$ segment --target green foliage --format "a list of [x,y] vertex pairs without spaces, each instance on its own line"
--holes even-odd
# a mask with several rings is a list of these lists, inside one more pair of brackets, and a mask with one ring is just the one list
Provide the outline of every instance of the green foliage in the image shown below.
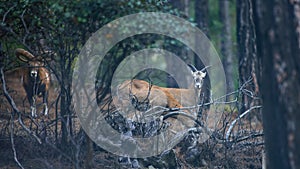
[[220,22],[219,15],[219,2],[214,0],[209,0],[209,25],[210,37],[212,41],[218,52],[219,54],[220,52],[220,37],[219,37],[221,33],[222,27],[222,23]]
[[[36,0],[14,0],[12,1],[2,1],[0,4],[0,14],[1,18],[0,27],[1,44],[8,55],[13,56],[13,52],[16,47],[22,47],[34,53],[45,48],[40,43],[41,39],[45,41],[47,47],[54,51],[57,55],[57,60],[68,60],[73,61],[88,38],[96,31],[104,25],[120,17],[130,14],[141,12],[157,12],[157,11],[177,14],[166,1],[156,0],[99,0],[89,0],[81,1],[77,0],[73,1],[69,0],[61,1],[50,0],[46,1]],[[136,41],[135,45],[138,45]]]
[[[165,1],[145,0],[129,0],[125,1],[114,0],[110,1],[102,0],[70,1],[72,0],[56,1],[51,0],[47,1],[31,0],[25,1],[21,0],[19,1],[9,1],[1,2],[0,7],[0,16],[2,16],[1,29],[8,33],[7,37],[13,37],[20,39],[24,38],[26,35],[25,43],[30,43],[39,38],[44,38],[45,34],[49,36],[59,35],[61,38],[68,38],[68,36],[74,38],[76,34],[81,36],[80,38],[86,39],[89,35],[85,33],[91,33],[95,31],[105,24],[115,19],[126,15],[141,12],[152,11],[173,12],[169,5],[164,5]],[[64,37],[60,36],[63,34]]]
[[[220,54],[221,52],[221,39],[220,39],[222,32],[222,27],[223,27],[222,23],[220,19],[219,6],[219,1],[211,0],[209,0],[209,25],[210,39],[216,48],[217,52]],[[233,47],[233,55],[237,56],[237,47],[236,18],[236,0],[230,0],[229,3],[229,13],[231,20],[231,35]],[[237,71],[238,65],[237,66],[238,61],[238,57],[234,57],[233,57],[234,69],[233,71],[234,75],[234,79],[239,79],[238,78],[238,69]],[[235,80],[234,83],[236,90],[238,87],[238,82],[239,81]],[[221,58],[224,56],[220,55]]]
[[[56,68],[68,74],[72,72],[66,70],[74,67],[74,62],[80,50],[90,36],[100,28],[106,24],[120,17],[141,12],[162,12],[176,15],[180,15],[180,12],[172,7],[167,0],[86,0],[85,1],[73,0],[58,1],[52,0],[45,1],[35,0],[19,1],[16,0],[7,2],[0,3],[0,16],[4,16],[1,23],[1,29],[5,33],[4,38],[1,38],[1,43],[5,44],[8,55],[14,55],[13,52],[16,47],[23,47],[34,53],[43,49],[46,47],[40,44],[40,40],[44,40],[47,48],[52,50],[57,54],[53,56],[57,62]],[[159,47],[170,51],[181,56],[183,50],[187,50],[185,46],[176,40],[162,36],[144,35],[142,36],[136,36],[125,40],[111,49],[107,56],[109,63],[117,64],[128,55],[132,52],[146,48],[150,48]],[[180,31],[184,32],[186,30],[180,25],[173,26]],[[164,20],[160,20],[165,24],[175,24]],[[112,64],[104,64],[112,67],[111,71],[115,71]],[[130,31],[123,28],[122,31]],[[141,27],[141,30],[146,28]],[[112,72],[106,75],[111,75]]]
[[[223,26],[220,20],[219,7],[219,1],[211,0],[209,0],[209,25],[210,37],[213,43],[216,47],[219,53],[220,53],[220,35],[222,32],[222,26]],[[236,46],[236,5],[235,0],[231,0],[230,3],[229,7],[229,11],[231,19],[232,27],[231,25],[232,31],[231,29],[233,44]],[[234,49],[234,53],[236,53],[236,47]]]

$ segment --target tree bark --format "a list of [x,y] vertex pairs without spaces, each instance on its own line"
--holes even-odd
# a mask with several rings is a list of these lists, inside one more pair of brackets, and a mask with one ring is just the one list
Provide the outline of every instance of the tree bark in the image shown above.
[[185,10],[185,4],[184,6],[185,1],[184,3],[185,0],[170,0],[170,2],[172,5],[172,6],[176,8],[180,11],[184,12]]
[[[189,16],[189,0],[172,0],[170,1],[172,5],[172,6],[176,8],[182,13],[183,13],[185,18],[188,18]],[[184,59],[185,62],[190,63],[191,61],[190,57],[193,53],[189,50],[188,50],[183,47],[181,47],[179,53],[178,53],[180,57]],[[174,67],[174,60],[169,60],[171,59],[167,60],[166,61],[167,67],[167,71],[170,72],[177,72],[178,70],[178,68],[176,67]],[[175,82],[174,79],[167,77],[166,81],[168,87],[176,87],[178,84],[173,83]],[[175,48],[178,46],[174,46]],[[175,49],[173,50],[177,50],[179,49]]]
[[300,128],[300,115],[299,111],[300,103],[300,53],[298,32],[299,28],[299,19],[295,15],[299,9],[299,2],[294,1],[278,0],[271,1],[261,0],[257,0],[255,5],[256,17],[257,42],[258,58],[262,57],[263,72],[260,80],[261,86],[261,90],[263,101],[263,117],[265,137],[265,143],[267,158],[267,168],[274,169],[291,168],[293,169],[300,168],[300,136],[299,132]]
[[207,36],[209,35],[208,18],[209,20],[208,4],[208,0],[196,0],[195,3],[195,20],[197,24],[197,25],[206,35]]
[[[245,86],[244,89],[252,92],[252,96],[256,97],[259,96],[259,88],[258,81],[257,77],[260,76],[261,68],[261,60],[257,57],[256,38],[256,34],[255,30],[253,8],[253,4],[251,0],[237,0],[237,32],[238,54],[238,58],[239,62],[238,66],[239,72],[239,86]],[[241,94],[242,99],[240,108],[240,112],[243,112],[251,107],[255,105],[259,105],[260,101],[251,97],[245,93]],[[248,83],[248,85],[244,84]]]
[[[208,0],[195,0],[195,20],[199,29],[208,37],[209,37],[209,28],[208,24],[209,18],[209,9]],[[210,84],[208,80],[208,78],[206,78],[204,82],[203,89],[202,88],[203,95],[200,97],[204,97],[203,99],[204,103],[206,103],[210,101]],[[196,57],[195,55],[194,63],[195,61],[195,66],[200,70],[206,66],[208,66],[209,65],[204,65],[197,55]],[[201,44],[201,39],[195,39],[195,43],[197,46]],[[205,53],[202,54],[205,56],[207,56],[210,51],[208,50],[206,50],[207,54]],[[209,48],[209,47],[204,47],[204,49],[210,49]]]
[[[220,20],[222,24],[221,41],[221,53],[223,56],[223,62],[227,84],[227,93],[233,92],[234,90],[234,83],[233,76],[234,78],[233,71],[233,51],[231,33],[231,22],[229,12],[229,0],[220,0],[219,3]],[[228,97],[227,100],[229,99]]]

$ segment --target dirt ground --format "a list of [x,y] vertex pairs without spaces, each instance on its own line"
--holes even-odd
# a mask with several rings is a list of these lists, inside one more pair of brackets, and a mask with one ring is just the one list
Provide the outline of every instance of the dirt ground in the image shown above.
[[[34,119],[29,118],[31,114],[28,99],[27,99],[25,90],[22,85],[21,80],[21,75],[22,69],[21,68],[6,72],[5,73],[5,77],[6,87],[9,93],[16,105],[19,110],[22,114],[22,118],[25,126],[29,128],[29,129],[38,133],[41,126],[42,122],[49,121],[55,119],[55,106],[59,92],[56,86],[52,83],[49,93],[48,102],[48,107],[49,111],[48,116],[44,116],[42,109],[42,98],[37,98],[37,110],[38,118]],[[2,86],[1,82],[0,99],[0,161],[0,168],[19,168],[14,161],[13,157],[13,153],[11,147],[10,130],[12,108],[5,97],[3,93]],[[28,148],[32,148],[23,143],[27,141],[32,143],[32,140],[25,140],[31,137],[22,129],[15,116],[14,123],[14,136],[16,148],[18,156],[22,159],[28,159],[26,156],[30,157],[29,152],[33,152]],[[35,163],[39,161],[39,159],[34,159]]]
[[[44,116],[42,112],[42,98],[38,99],[37,103],[38,111],[38,118],[34,119],[30,118],[30,108],[25,91],[21,83],[21,68],[5,73],[5,78],[7,89],[15,102],[22,115],[26,127],[40,136],[46,135],[52,137],[46,144],[44,139],[42,144],[38,144],[36,140],[21,128],[16,117],[14,120],[14,145],[18,159],[25,168],[74,168],[74,159],[55,147],[55,125],[51,122],[56,119],[56,111],[59,112],[57,99],[59,94],[58,85],[54,79],[50,88],[48,102],[49,112],[49,116]],[[234,143],[230,143],[235,145],[234,146],[221,143],[217,143],[212,139],[205,143],[193,148],[197,151],[196,155],[190,155],[195,150],[189,150],[192,152],[176,152],[179,150],[183,150],[189,138],[182,142],[165,157],[161,156],[143,159],[139,159],[140,168],[154,168],[163,164],[167,167],[170,162],[169,158],[174,159],[180,168],[198,168],[202,169],[213,168],[261,168],[261,156],[262,144],[261,146],[262,137],[248,139],[246,142]],[[11,137],[11,115],[12,109],[3,94],[1,83],[0,98],[0,169],[10,169],[19,168],[14,159],[14,155],[12,150]],[[93,158],[94,168],[131,168],[131,165],[119,163],[120,157],[107,152],[94,144],[94,151]],[[254,130],[259,131],[263,129],[260,123],[257,127],[257,121],[253,125],[248,122],[241,122],[237,129],[234,131],[236,136],[250,133]],[[80,144],[82,150],[79,154],[79,160],[84,162],[85,150],[85,140]],[[233,119],[225,116],[222,124],[227,124]],[[75,120],[75,128],[79,129],[79,122]],[[43,130],[44,125],[47,125],[47,129]],[[219,134],[224,132],[220,129]],[[81,161],[80,166],[84,166]],[[71,152],[74,149],[70,148]]]
[[[13,121],[14,127],[14,145],[18,159],[24,168],[40,169],[45,168],[74,168],[74,159],[68,159],[71,157],[66,157],[63,152],[56,147],[54,138],[55,132],[55,126],[53,122],[56,118],[56,111],[59,113],[60,104],[58,99],[59,95],[59,87],[57,82],[52,76],[52,83],[49,91],[48,104],[49,111],[48,116],[43,115],[42,97],[37,99],[37,111],[38,117],[34,119],[31,118],[30,106],[24,89],[21,83],[21,73],[22,69],[16,69],[5,73],[5,80],[7,89],[17,107],[22,114],[22,118],[25,126],[39,136],[42,137],[44,133],[43,127],[47,124],[47,134],[50,139],[48,141],[42,140],[42,144],[40,144],[22,128],[16,116]],[[12,109],[3,93],[1,82],[0,93],[0,169],[17,169],[19,168],[14,159],[14,154],[12,149],[11,136],[11,115]],[[111,168],[111,166],[116,166],[113,168],[124,168],[118,162],[118,157],[99,148],[94,154],[95,168]],[[79,160],[83,161],[85,150],[85,140],[81,145],[83,150]],[[79,131],[80,125],[78,120],[74,120],[74,130]],[[60,121],[58,124],[58,132],[60,132]],[[58,133],[59,138],[62,133]],[[71,151],[72,151],[72,148],[67,148]]]
[[[6,86],[9,93],[15,102],[19,110],[22,112],[30,113],[30,108],[28,100],[26,96],[26,94],[25,90],[22,85],[21,78],[21,73],[22,69],[20,68],[7,72],[5,72],[5,76]],[[54,80],[52,76],[52,81],[51,86],[49,92],[48,102],[49,112],[50,117],[54,115],[55,113],[55,103],[57,99],[59,92],[57,86],[54,82],[55,82],[55,78]],[[0,106],[1,116],[3,112],[4,113],[8,112],[10,106],[4,97],[3,98],[2,83],[1,85],[1,90],[0,94],[1,108]],[[42,98],[38,97],[37,102],[38,116],[42,116]]]

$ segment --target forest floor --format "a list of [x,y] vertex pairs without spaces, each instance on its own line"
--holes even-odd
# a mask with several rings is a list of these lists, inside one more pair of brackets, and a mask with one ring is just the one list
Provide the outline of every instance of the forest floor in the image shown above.
[[[42,138],[42,144],[39,144],[34,137],[31,136],[21,127],[16,116],[13,121],[13,137],[11,134],[12,128],[11,107],[4,96],[2,89],[0,92],[0,169],[10,169],[19,168],[14,157],[13,145],[16,152],[16,156],[24,168],[30,168],[34,169],[45,168],[74,168],[76,165],[76,159],[80,161],[77,165],[84,169],[86,141],[84,140],[79,143],[81,147],[77,158],[69,154],[74,154],[76,147],[68,147],[66,152],[63,150],[67,149],[56,146],[58,142],[55,137],[61,137],[60,129],[60,123],[54,123],[56,119],[56,112],[58,112],[59,103],[57,99],[59,95],[58,85],[52,84],[49,94],[49,116],[43,116],[41,107],[42,99],[37,100],[38,110],[38,118],[34,119],[30,118],[30,107],[26,97],[25,91],[21,84],[20,71],[6,73],[6,85],[10,94],[15,102],[18,108],[22,114],[22,118],[26,127]],[[191,156],[191,152],[187,152],[186,145],[188,136],[164,157],[160,156],[143,159],[138,159],[140,168],[160,168],[157,166],[165,166],[165,168],[170,168],[170,166],[184,168],[198,168],[202,169],[211,168],[261,168],[261,152],[263,148],[260,142],[262,142],[262,137],[254,137],[247,140],[236,143],[227,144],[218,142],[212,139],[202,144],[195,146],[198,152],[197,155]],[[120,157],[104,150],[94,144],[93,164],[94,168],[131,168],[134,163],[120,162]],[[240,123],[239,128],[235,130],[236,135],[243,133],[251,134],[252,132],[262,130],[261,124],[253,126],[254,125],[246,123]],[[76,124],[73,124],[77,130],[77,135],[80,136],[80,125],[78,120],[74,120]],[[223,124],[228,123],[230,119],[227,117],[223,117]],[[225,133],[220,128],[219,134]],[[173,165],[169,164],[164,163],[173,163]],[[12,137],[14,142],[12,145]]]

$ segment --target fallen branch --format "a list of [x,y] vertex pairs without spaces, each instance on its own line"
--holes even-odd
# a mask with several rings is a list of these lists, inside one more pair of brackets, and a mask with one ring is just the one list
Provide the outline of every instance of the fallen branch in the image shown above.
[[240,120],[242,118],[254,109],[257,109],[263,107],[261,106],[255,106],[251,107],[251,108],[247,110],[236,118],[237,119],[233,120],[229,127],[228,131],[226,133],[226,141],[229,141],[230,133],[231,135],[232,130],[239,119]]

